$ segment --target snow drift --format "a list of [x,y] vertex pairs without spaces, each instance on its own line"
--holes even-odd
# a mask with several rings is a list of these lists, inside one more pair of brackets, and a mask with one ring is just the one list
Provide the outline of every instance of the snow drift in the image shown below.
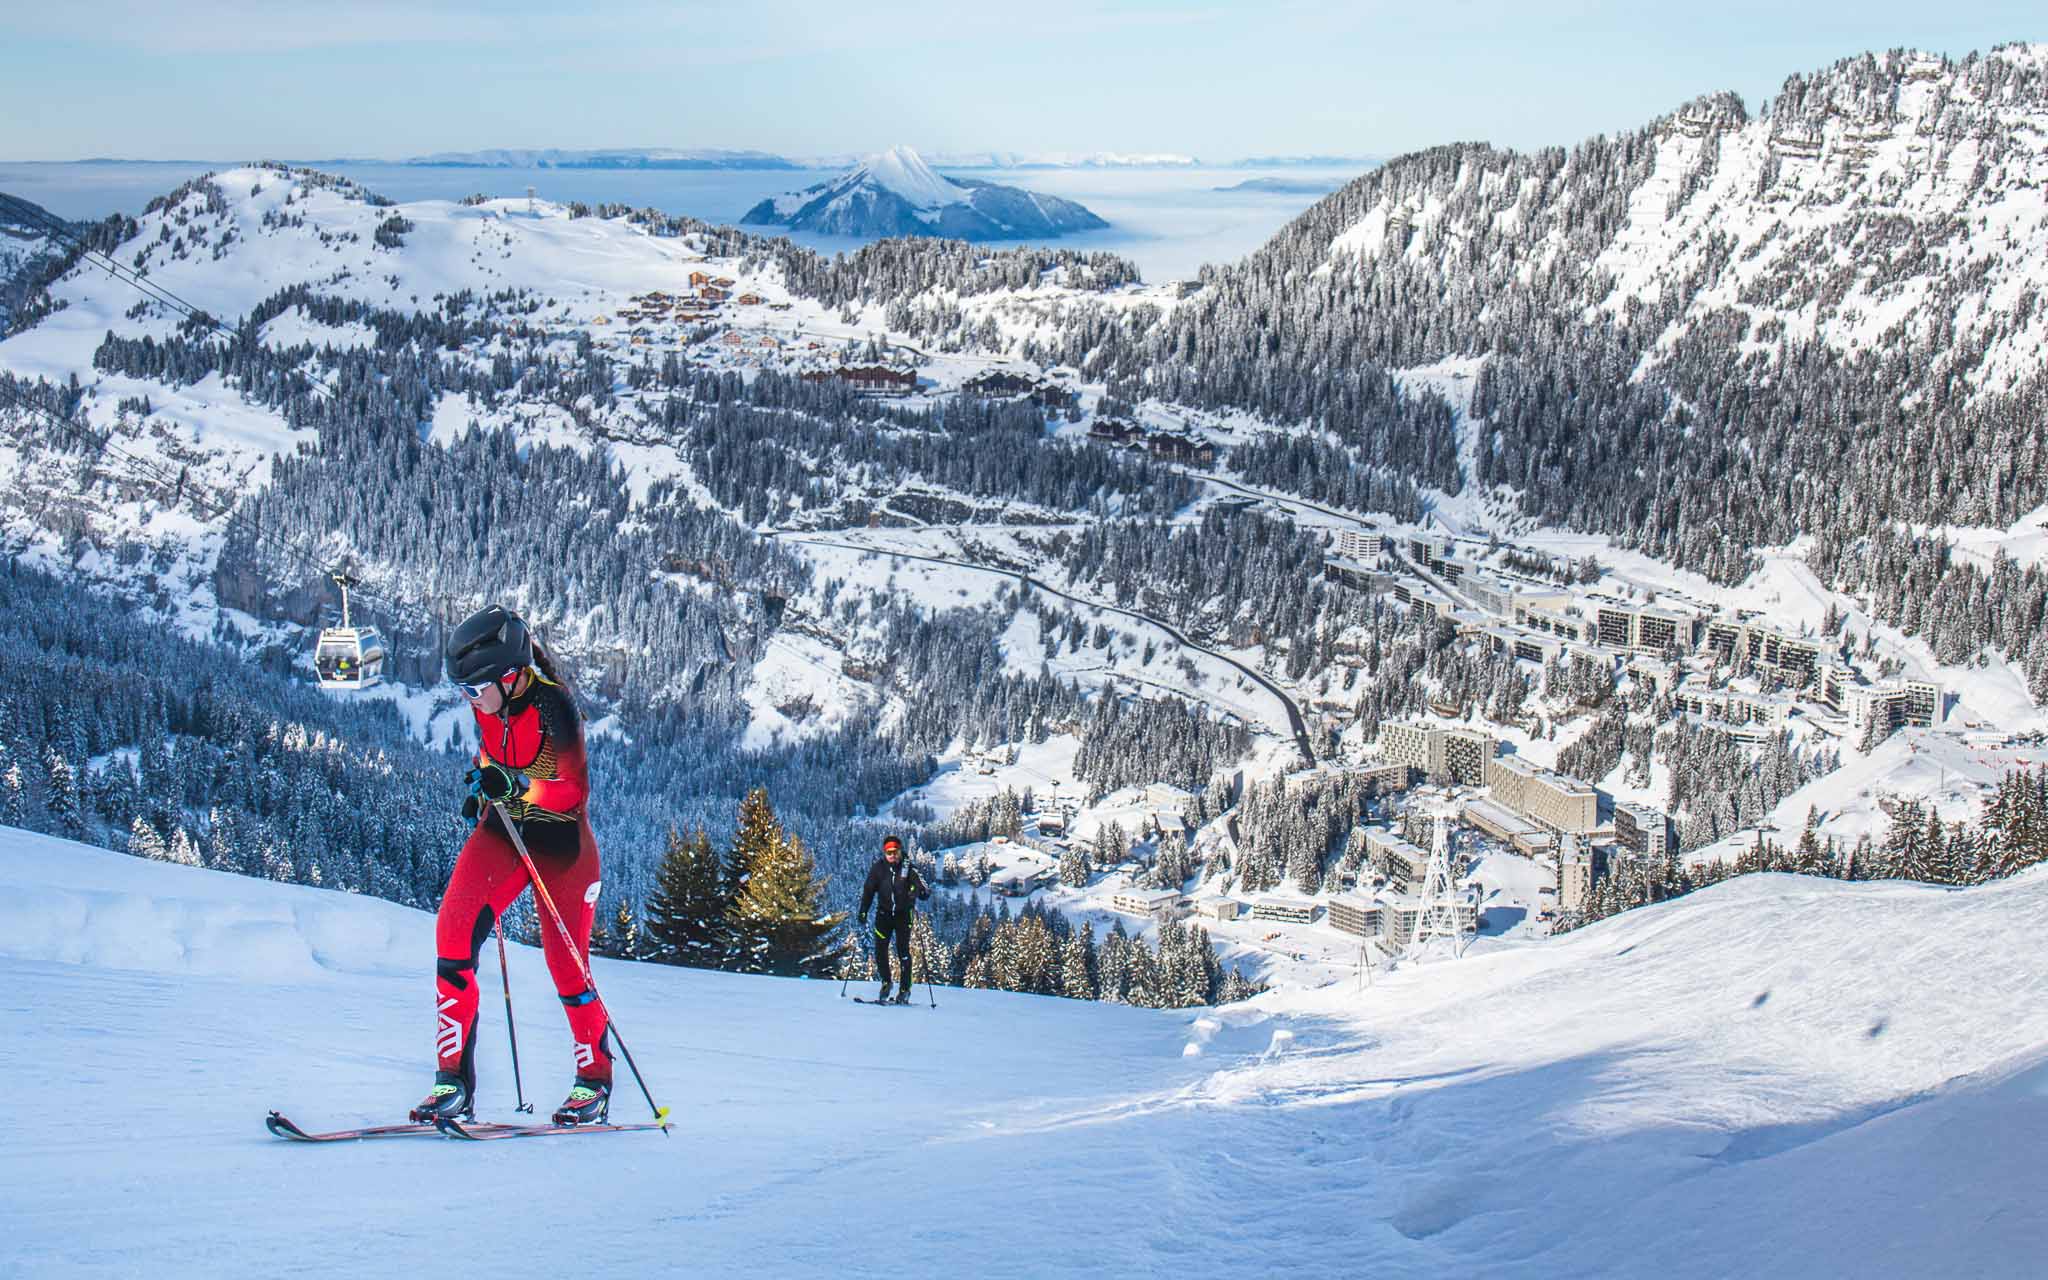
[[[459,1255],[464,1270],[544,1273],[601,1260],[610,1274],[759,1270],[775,1274],[1412,1274],[1518,1268],[1586,1275],[2034,1274],[2047,1223],[2038,1138],[2048,1120],[2048,981],[2032,929],[2048,908],[2048,872],[1965,891],[1754,876],[1542,944],[1223,1009],[1163,1013],[982,992],[940,991],[938,1010],[868,1008],[837,999],[837,986],[600,961],[598,980],[679,1131],[483,1149],[431,1139],[304,1149],[274,1141],[259,1126],[271,1105],[312,1126],[392,1116],[422,1088],[431,1049],[430,918],[388,903],[155,863],[8,830],[0,839],[0,1067],[34,1105],[20,1108],[0,1157],[0,1269],[12,1274],[416,1273]],[[537,953],[517,947],[512,961],[529,1095],[549,1104],[568,1078],[567,1048]],[[503,1117],[512,1103],[500,1027],[481,1028],[482,1111]]]

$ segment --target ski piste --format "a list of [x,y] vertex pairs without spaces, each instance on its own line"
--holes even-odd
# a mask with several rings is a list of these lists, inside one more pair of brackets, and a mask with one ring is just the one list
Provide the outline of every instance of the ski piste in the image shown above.
[[453,1138],[474,1141],[562,1136],[577,1134],[610,1133],[668,1129],[669,1123],[665,1115],[661,1120],[635,1123],[610,1123],[565,1125],[545,1124],[508,1125],[504,1124],[467,1124],[445,1117],[436,1120],[433,1125],[443,1135]]

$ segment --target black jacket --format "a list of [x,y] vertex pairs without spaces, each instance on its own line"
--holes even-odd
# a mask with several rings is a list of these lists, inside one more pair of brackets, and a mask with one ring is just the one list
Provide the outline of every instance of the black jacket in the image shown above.
[[916,900],[929,898],[930,892],[906,852],[897,868],[892,869],[885,857],[878,857],[871,868],[864,885],[858,915],[865,920],[871,903],[877,904],[877,921],[906,918],[911,914]]

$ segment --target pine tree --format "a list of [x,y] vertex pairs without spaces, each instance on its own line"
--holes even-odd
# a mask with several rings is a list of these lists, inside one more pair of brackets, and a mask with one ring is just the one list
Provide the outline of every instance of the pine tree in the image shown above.
[[764,790],[757,788],[742,801],[739,831],[735,835],[735,848],[747,851],[743,884],[729,912],[741,971],[819,977],[829,976],[845,941],[842,931],[844,914],[827,914],[821,904],[827,878],[819,875],[812,857],[799,838],[785,833],[773,813]]
[[1062,851],[1059,861],[1059,877],[1062,883],[1071,888],[1085,888],[1089,882],[1090,874],[1086,858],[1082,853],[1078,842],[1072,842]]
[[0,826],[19,827],[26,825],[28,811],[27,783],[17,761],[10,761],[4,772],[0,772]]
[[144,816],[137,814],[131,823],[126,850],[131,856],[161,861],[168,859],[168,848],[160,832]]
[[[177,825],[167,846],[166,860],[181,865],[196,867],[201,865],[199,850],[188,831],[181,825]],[[316,865],[312,870],[310,882],[317,886],[320,882]]]
[[1095,959],[1092,925],[1084,924],[1079,932],[1069,934],[1061,950],[1060,994],[1070,999],[1093,1000],[1097,994],[1092,970]]
[[707,835],[700,827],[686,840],[671,826],[646,907],[646,932],[657,960],[700,968],[728,967],[733,959],[733,943],[727,919],[731,904],[723,892],[729,880]]
[[71,839],[81,839],[85,834],[83,801],[78,788],[75,769],[63,755],[52,748],[45,751],[44,760],[46,805],[57,832]]

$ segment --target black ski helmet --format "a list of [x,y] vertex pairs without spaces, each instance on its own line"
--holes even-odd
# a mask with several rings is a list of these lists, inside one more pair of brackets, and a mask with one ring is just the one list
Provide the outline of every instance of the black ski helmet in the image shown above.
[[529,630],[519,617],[501,606],[493,605],[474,613],[451,632],[445,648],[446,674],[453,683],[474,685],[501,678],[505,673],[529,666],[533,661],[533,647]]

